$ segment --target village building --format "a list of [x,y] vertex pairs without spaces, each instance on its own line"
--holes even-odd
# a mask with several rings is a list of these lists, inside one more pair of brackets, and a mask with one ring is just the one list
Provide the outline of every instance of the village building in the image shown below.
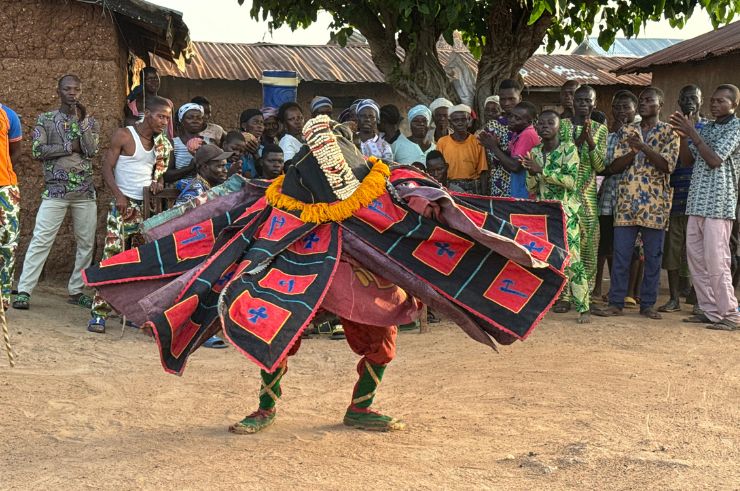
[[652,84],[665,91],[667,113],[677,109],[676,103],[681,88],[688,84],[695,84],[701,88],[704,94],[703,115],[709,115],[709,97],[716,86],[725,83],[740,85],[740,66],[738,55],[740,55],[740,20],[718,29],[679,43],[647,56],[624,64],[615,71],[619,75],[652,73]]
[[[58,108],[57,80],[66,73],[77,74],[83,81],[83,103],[101,124],[101,155],[95,159],[98,196],[98,230],[103,231],[110,198],[99,171],[103,153],[112,132],[122,124],[124,106],[134,66],[148,60],[150,53],[154,53],[160,62],[169,64],[177,71],[176,61],[183,67],[190,52],[189,33],[180,13],[139,0],[89,0],[81,1],[37,0],[25,1],[3,0],[0,17],[4,26],[0,48],[0,59],[3,68],[0,89],[0,101],[15,110],[21,118],[23,133],[23,157],[15,165],[21,192],[21,236],[16,263],[16,276],[19,271],[34,228],[36,212],[39,206],[44,183],[41,163],[31,159],[31,134],[37,117],[40,113]],[[72,269],[75,257],[70,253],[74,237],[69,215],[61,228],[46,264],[45,276],[67,277]],[[102,253],[103,233],[98,233],[97,259]]]
[[[373,98],[380,104],[395,104],[404,112],[418,102],[409,100],[386,83],[383,75],[373,63],[369,47],[361,36],[354,34],[345,48],[332,43],[324,45],[282,45],[266,43],[247,44],[202,42],[194,42],[195,55],[193,60],[182,73],[172,64],[153,56],[153,64],[163,76],[162,89],[178,105],[200,94],[211,100],[214,119],[227,128],[237,127],[240,112],[247,108],[259,108],[262,104],[262,89],[260,83],[263,70],[294,70],[299,76],[298,102],[306,109],[314,95],[330,96],[334,102],[336,114],[359,98]],[[595,86],[602,108],[606,108],[613,94],[619,89],[629,89],[637,92],[650,83],[650,75],[615,76],[612,71],[633,58],[624,57],[536,54],[527,61],[520,73],[525,85],[524,97],[540,109],[559,108],[559,87],[569,78]],[[441,62],[462,99],[473,92],[477,70],[477,61],[457,37],[453,47],[441,39],[437,48]]]

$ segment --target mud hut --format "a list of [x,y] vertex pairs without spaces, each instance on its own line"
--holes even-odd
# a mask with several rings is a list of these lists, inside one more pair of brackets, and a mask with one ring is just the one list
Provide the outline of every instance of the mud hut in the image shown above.
[[[57,80],[66,73],[76,73],[83,81],[83,102],[101,124],[101,154],[96,160],[96,184],[98,191],[98,243],[97,258],[101,256],[104,222],[110,196],[103,184],[99,170],[103,154],[113,130],[120,126],[131,69],[136,59],[148,61],[150,52],[171,64],[183,67],[190,54],[189,32],[179,12],[159,7],[142,0],[0,0],[0,20],[6,28],[2,30],[0,46],[0,101],[14,109],[20,116],[24,133],[22,159],[14,164],[22,194],[21,238],[16,270],[18,276],[28,243],[31,237],[43,187],[42,164],[31,159],[31,132],[38,114],[59,107],[56,92]],[[46,277],[67,276],[71,270],[74,262],[74,234],[68,217],[60,230],[45,269]]]

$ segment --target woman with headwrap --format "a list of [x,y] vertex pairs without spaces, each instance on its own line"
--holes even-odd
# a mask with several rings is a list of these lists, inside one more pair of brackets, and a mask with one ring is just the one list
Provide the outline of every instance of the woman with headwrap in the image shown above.
[[434,141],[428,137],[429,127],[431,120],[432,114],[430,109],[424,105],[419,105],[412,107],[408,112],[408,117],[411,133],[408,139],[419,147],[425,159],[421,161],[423,165],[427,155],[436,148]]
[[[158,96],[158,91],[160,87],[160,78],[155,67],[146,67],[140,71],[140,83],[129,93],[124,111],[124,126],[132,126],[134,123],[143,121],[146,102],[147,97],[154,96]],[[171,140],[174,135],[173,123],[171,119],[167,126],[166,131],[167,137]],[[169,104],[174,115],[174,104],[168,99],[164,98]]]
[[357,99],[347,108],[340,114],[338,121],[350,129],[352,133],[356,133],[358,124],[357,117],[357,107],[360,102],[362,102],[362,99]]
[[420,146],[413,142],[400,131],[400,124],[403,119],[397,106],[390,104],[382,107],[379,127],[382,132],[382,138],[386,140],[391,146],[395,161],[401,164],[412,165],[416,163],[423,168],[425,160],[425,155]]
[[278,115],[278,109],[273,107],[267,106],[260,110],[263,116],[264,126],[264,130],[261,139],[262,145],[273,144],[279,144],[279,135],[281,131],[281,127]]
[[286,102],[280,106],[278,117],[282,124],[285,132],[279,142],[279,146],[283,149],[284,155],[284,161],[287,162],[292,159],[305,143],[302,133],[304,122],[303,112],[299,104],[295,102]]
[[170,165],[165,177],[165,182],[174,182],[187,177],[194,177],[195,173],[195,167],[193,161],[193,155],[204,142],[203,138],[199,134],[203,126],[203,116],[204,112],[201,105],[193,103],[185,103],[178,109],[177,116],[179,123],[177,131],[177,135],[173,140],[173,153],[175,158],[170,160]]
[[384,160],[390,162],[394,160],[393,152],[389,143],[379,136],[378,131],[378,121],[380,118],[380,108],[374,100],[370,99],[364,99],[357,105],[358,134],[360,142],[360,149],[363,155],[367,157],[376,157]]

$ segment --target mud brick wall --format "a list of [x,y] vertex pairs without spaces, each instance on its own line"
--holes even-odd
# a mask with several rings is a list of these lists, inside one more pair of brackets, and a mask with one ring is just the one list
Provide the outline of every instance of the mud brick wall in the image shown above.
[[[14,163],[22,195],[21,238],[16,265],[16,279],[19,275],[26,250],[31,237],[43,187],[42,163],[31,159],[31,134],[37,115],[42,112],[59,108],[56,87],[58,78],[67,73],[74,73],[83,80],[82,102],[101,124],[101,153],[95,160],[95,180],[98,191],[98,236],[96,258],[101,256],[106,211],[110,197],[104,187],[100,170],[101,160],[113,130],[121,124],[123,106],[125,102],[127,53],[110,13],[100,7],[69,0],[0,0],[0,21],[4,28],[0,30],[0,102],[14,109],[20,116],[24,134],[22,160]],[[44,278],[66,278],[73,268],[75,251],[73,230],[69,214],[61,228],[47,261],[44,274]]]

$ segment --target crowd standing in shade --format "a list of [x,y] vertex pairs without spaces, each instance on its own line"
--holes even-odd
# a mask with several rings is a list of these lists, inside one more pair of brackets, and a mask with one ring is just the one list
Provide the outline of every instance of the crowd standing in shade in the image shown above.
[[[326,115],[343,124],[361,155],[419,168],[451,192],[478,194],[513,199],[556,200],[563,206],[570,259],[566,269],[568,284],[553,310],[556,314],[576,310],[579,323],[591,322],[591,316],[624,315],[624,309],[638,307],[641,315],[658,321],[662,312],[680,312],[682,297],[695,306],[685,322],[702,323],[713,329],[736,330],[740,321],[733,272],[737,244],[738,182],[740,175],[740,123],[735,114],[740,98],[738,87],[726,83],[714,89],[709,102],[711,118],[702,113],[702,88],[687,84],[670,107],[659,88],[647,87],[638,96],[624,89],[613,95],[609,129],[593,87],[568,79],[560,89],[560,111],[539,108],[523,99],[524,89],[519,80],[502,80],[495,93],[483,101],[480,118],[470,106],[439,97],[403,108],[366,98],[356,100],[340,112],[330,97],[321,94],[312,98],[305,115]],[[284,173],[303,146],[304,107],[293,101],[277,107],[245,108],[233,124],[214,120],[212,102],[202,94],[176,108],[170,100],[159,95],[160,79],[153,67],[142,70],[141,84],[131,91],[124,109],[125,128],[116,129],[103,159],[102,176],[112,198],[106,224],[103,260],[139,243],[145,190],[154,195],[166,187],[178,190],[176,206],[205,195],[236,173],[246,179],[274,179]],[[31,155],[43,165],[45,184],[33,234],[22,269],[13,307],[26,310],[64,216],[71,210],[77,249],[75,265],[68,284],[69,302],[92,309],[88,331],[102,333],[112,308],[99,297],[90,298],[83,293],[82,270],[91,263],[95,238],[96,208],[92,161],[98,152],[100,133],[93,109],[84,105],[81,79],[67,74],[58,80],[59,108],[39,115],[33,133]],[[12,109],[0,104],[0,245],[3,306],[8,307],[19,231],[18,216],[19,194],[13,164],[20,156],[21,124]],[[667,271],[669,299],[656,308],[661,267]],[[222,340],[213,336],[205,346],[226,347]],[[602,296],[602,284],[608,270],[609,291]],[[669,118],[660,117],[677,109]],[[607,306],[593,306],[603,300]]]

